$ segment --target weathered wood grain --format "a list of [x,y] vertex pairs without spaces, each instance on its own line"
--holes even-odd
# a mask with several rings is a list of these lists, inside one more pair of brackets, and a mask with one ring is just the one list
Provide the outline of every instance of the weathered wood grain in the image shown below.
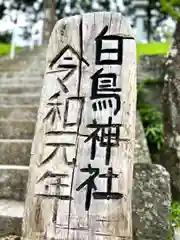
[[[93,240],[101,240],[132,239],[131,220],[131,199],[132,177],[134,154],[136,102],[136,45],[131,28],[120,13],[100,12],[65,18],[57,22],[52,32],[47,53],[46,68],[35,134],[32,147],[31,158],[23,227],[23,240],[49,239],[76,240],[84,239]],[[109,52],[102,52],[102,49],[109,49]],[[122,50],[120,37],[123,37]],[[111,179],[112,170],[114,175]],[[84,183],[89,177],[89,181]]]

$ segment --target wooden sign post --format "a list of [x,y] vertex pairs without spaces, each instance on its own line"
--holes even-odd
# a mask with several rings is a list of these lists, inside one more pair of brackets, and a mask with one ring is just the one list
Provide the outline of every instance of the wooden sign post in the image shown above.
[[23,227],[23,240],[45,239],[50,240],[101,240],[132,239],[131,219],[131,194],[134,150],[136,103],[136,43],[131,28],[120,13],[97,12],[63,19],[57,22],[53,30],[50,40],[47,55],[47,63],[35,134],[33,143],[27,194]]

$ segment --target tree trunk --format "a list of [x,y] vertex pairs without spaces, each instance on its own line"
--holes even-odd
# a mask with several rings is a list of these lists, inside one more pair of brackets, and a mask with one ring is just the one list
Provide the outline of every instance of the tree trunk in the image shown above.
[[169,52],[165,66],[164,88],[163,93],[163,100],[162,105],[163,103],[164,121],[164,156],[162,160],[162,164],[166,167],[169,172],[171,176],[171,180],[172,192],[174,198],[180,199],[180,33],[180,20],[177,22],[175,32],[173,38],[172,46]]
[[44,14],[44,18],[43,35],[43,42],[44,44],[48,44],[51,33],[55,24],[56,18],[56,0],[44,0],[44,6],[43,4]]
[[151,19],[152,21],[152,16],[151,12],[152,8],[152,4],[150,0],[147,8],[147,38],[149,43],[151,40],[152,28]]

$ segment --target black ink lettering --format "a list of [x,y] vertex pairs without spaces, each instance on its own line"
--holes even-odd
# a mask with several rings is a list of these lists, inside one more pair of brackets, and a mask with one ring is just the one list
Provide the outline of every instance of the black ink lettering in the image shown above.
[[85,210],[88,211],[90,207],[91,202],[92,190],[97,190],[97,188],[94,182],[95,178],[99,175],[99,169],[97,168],[92,168],[90,163],[89,165],[88,163],[88,167],[87,168],[83,168],[79,170],[82,172],[86,172],[90,174],[90,177],[82,183],[77,188],[76,190],[79,191],[87,185],[86,197],[85,206]]
[[[62,178],[70,177],[67,175],[69,174],[62,174],[54,173],[50,171],[46,171],[43,176],[39,179],[37,183],[46,179],[47,178],[52,178],[56,180],[56,182],[53,182],[48,185],[45,185],[45,193],[43,194],[36,194],[36,196],[40,196],[46,198],[55,198],[55,200],[53,208],[53,215],[52,222],[56,224],[57,219],[58,203],[59,201],[57,200],[67,200],[69,201],[74,199],[69,195],[62,195],[61,192],[61,188],[69,188],[69,185],[67,184],[62,183]],[[52,185],[56,186],[56,190],[54,194],[48,193]]]
[[105,110],[107,107],[106,102],[107,101],[103,100],[103,106]]
[[72,57],[64,57],[64,60],[72,60]]
[[60,147],[73,147],[76,145],[73,143],[47,143],[44,145],[49,146],[55,147],[54,148],[54,149],[46,158],[41,161],[40,165],[43,165],[52,160],[56,155]]
[[[82,61],[83,62],[88,66],[89,66],[89,63],[82,57],[81,57],[77,51],[69,45],[66,45],[57,55],[52,61],[50,65],[49,66],[49,67],[51,70],[55,63],[68,51],[66,50],[70,50],[72,53],[73,54],[75,55],[77,59]],[[72,57],[66,57],[63,59],[68,60],[72,60]]]
[[[122,65],[123,57],[123,39],[134,39],[133,37],[127,36],[128,37],[113,35],[104,35],[106,34],[108,30],[108,26],[105,26],[98,36],[97,36],[95,40],[96,42],[96,62],[94,62],[98,65]],[[112,41],[113,42],[114,42],[117,47],[113,48],[105,49],[103,47],[103,42],[108,42],[106,41],[111,41],[110,45],[113,45]],[[103,59],[103,54],[108,54],[114,54],[116,58],[112,59],[106,58]]]
[[63,79],[62,81],[58,76],[56,79],[58,82],[61,88],[61,89],[64,93],[68,93],[69,91],[65,84],[63,83]]
[[[108,124],[97,124],[96,120],[93,120],[93,124],[91,124],[87,125],[87,128],[96,128],[96,130],[91,133],[85,140],[84,142],[87,142],[92,139],[91,154],[91,160],[93,160],[95,159],[96,151],[96,142],[99,141],[100,143],[99,142],[100,147],[106,147],[106,155],[105,164],[108,165],[109,165],[111,154],[111,148],[119,146],[120,128],[123,125],[119,124],[112,124],[112,117],[109,117]],[[101,134],[99,137],[98,134],[101,130]],[[114,130],[115,130],[115,132],[111,131]],[[107,142],[106,140],[107,138]]]
[[[62,79],[58,76],[56,78],[63,92],[66,93],[70,91],[64,83],[73,75],[77,68],[77,65],[73,63],[73,57],[64,56],[65,53],[69,50],[82,64],[82,62],[87,66],[89,66],[89,64],[83,57],[81,53],[80,54],[71,47],[72,46],[66,45],[55,58],[54,58],[49,66],[49,67],[51,70],[47,72],[47,74],[54,73],[59,73],[66,72],[66,73]],[[62,58],[63,56],[63,60],[70,61],[70,63],[67,63],[59,64],[55,67],[54,66],[58,61],[58,60]],[[54,67],[55,69],[51,69]]]
[[88,137],[88,134],[77,133],[77,131],[49,131],[44,134],[48,136],[54,135],[56,136],[59,135],[77,135],[83,137]]
[[[52,142],[46,142],[45,145],[47,146],[54,147],[54,150],[44,159],[40,162],[40,165],[44,165],[45,164],[54,158],[57,153],[57,152],[61,146],[63,149],[63,153],[64,161],[67,165],[71,165],[75,164],[75,160],[73,159],[72,161],[67,159],[67,155],[68,147],[73,147],[74,149],[75,143],[59,142],[54,143]],[[75,131],[49,131],[44,134],[47,136],[53,136],[70,135],[77,135],[77,132]],[[78,136],[87,137],[87,135],[79,134],[78,135]]]
[[[38,196],[48,197],[50,198],[54,197],[62,200],[70,200],[70,196],[66,195],[61,195],[60,190],[61,187],[69,187],[69,185],[67,184],[62,184],[61,179],[64,178],[69,177],[68,174],[62,174],[54,173],[50,171],[48,171],[43,174],[43,176],[36,182],[38,183],[45,180],[47,178],[55,178],[56,180],[56,182],[49,185],[45,185],[45,193],[43,194],[35,194]],[[55,185],[56,187],[56,193],[54,194],[50,194],[46,191],[49,190],[51,185]]]
[[105,174],[101,174],[100,173],[99,178],[107,178],[107,192],[98,192],[98,191],[93,193],[94,200],[95,199],[108,199],[106,200],[115,199],[121,199],[123,196],[123,194],[116,192],[112,192],[112,178],[118,178],[118,175],[113,173],[113,171],[111,167],[109,169],[108,167],[108,172]]
[[[114,64],[118,65],[122,65],[123,47],[123,38],[119,36],[113,35],[109,35],[105,36],[105,35],[108,30],[108,26],[105,26],[103,30],[101,32],[96,38],[95,40],[96,42],[96,64],[99,65],[114,65]],[[114,49],[113,48],[107,49],[103,49],[103,42],[107,41],[109,40],[114,41],[117,45],[118,47]],[[116,55],[116,59],[101,59],[103,53],[115,53]]]
[[60,91],[59,91],[49,98],[49,101],[51,100],[55,100],[56,98],[57,102],[53,103],[55,102],[49,102],[46,104],[52,107],[51,108],[48,112],[44,119],[44,121],[50,118],[51,118],[51,125],[53,126],[56,116],[56,114],[59,119],[60,120],[61,120],[61,116],[59,108],[60,105],[62,105],[62,103],[58,102],[58,98],[60,95]]
[[[64,128],[69,127],[76,125],[80,125],[81,123],[82,114],[84,105],[84,97],[70,97],[66,99],[65,107],[64,116],[64,121],[63,126]],[[79,109],[77,115],[77,119],[74,119],[71,121],[73,122],[68,122],[68,118],[69,102],[72,101],[78,101],[80,106],[79,105]],[[73,120],[77,120],[75,121],[73,121]]]
[[[119,111],[121,106],[120,97],[117,93],[117,92],[121,92],[121,89],[116,87],[116,74],[112,73],[101,73],[103,70],[103,68],[100,68],[95,74],[91,76],[92,82],[91,96],[90,99],[93,100],[105,98],[107,98],[109,102],[109,100],[113,98],[116,100],[116,107],[114,111],[114,115],[118,115],[117,114]],[[101,112],[102,110],[102,106],[98,101],[99,109]],[[97,106],[94,105],[92,106],[94,111],[97,111]],[[109,84],[108,84],[104,81],[109,81]],[[111,103],[110,107],[112,107],[112,100]],[[103,107],[107,105],[103,104]]]
[[67,150],[68,152],[67,148],[64,147],[63,150],[63,155],[65,164],[70,165],[75,165],[76,162],[74,158],[73,158],[71,162],[68,161],[67,154]]

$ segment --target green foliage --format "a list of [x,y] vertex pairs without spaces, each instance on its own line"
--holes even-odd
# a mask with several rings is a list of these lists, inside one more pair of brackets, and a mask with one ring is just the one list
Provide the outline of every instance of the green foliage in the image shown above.
[[180,227],[180,202],[176,201],[172,201],[171,206],[170,216],[169,218],[170,224],[170,228],[168,234],[168,239],[166,240],[171,240],[175,238],[173,238],[174,234],[174,228],[179,227]]
[[159,152],[162,149],[164,140],[163,137],[163,128],[162,115],[159,111],[149,104],[142,104],[143,100],[143,98],[146,94],[146,91],[144,87],[144,83],[140,83],[142,84],[138,84],[137,89],[137,108],[139,111],[144,128],[145,133],[147,140],[150,152],[153,153]]
[[178,20],[180,17],[180,13],[179,9],[176,8],[180,7],[180,0],[160,0],[161,6],[161,11],[164,12],[168,13],[168,15],[169,15],[175,19]]
[[176,201],[173,201],[171,205],[171,209],[170,218],[171,221],[173,226],[178,227],[180,227],[180,202]]
[[5,12],[6,8],[3,2],[1,3],[0,4],[0,18],[1,20],[4,14],[4,10]]
[[[148,79],[137,85],[137,109],[139,110],[140,114],[143,124],[148,143],[149,148],[151,153],[155,153],[160,152],[163,146],[163,127],[162,114],[158,111],[152,106],[148,104],[142,104],[144,101],[145,96],[146,98],[147,91],[145,87],[145,84],[161,84],[161,80],[159,79],[156,80],[152,79]],[[170,43],[168,42],[164,43],[158,42],[152,42],[145,44],[141,43],[137,43],[136,45],[137,53],[137,59],[138,59],[140,55],[147,54],[147,55],[158,54],[164,54],[168,52],[168,50]]]
[[8,32],[3,32],[5,33],[0,33],[0,42],[3,43],[10,43],[12,34]]

